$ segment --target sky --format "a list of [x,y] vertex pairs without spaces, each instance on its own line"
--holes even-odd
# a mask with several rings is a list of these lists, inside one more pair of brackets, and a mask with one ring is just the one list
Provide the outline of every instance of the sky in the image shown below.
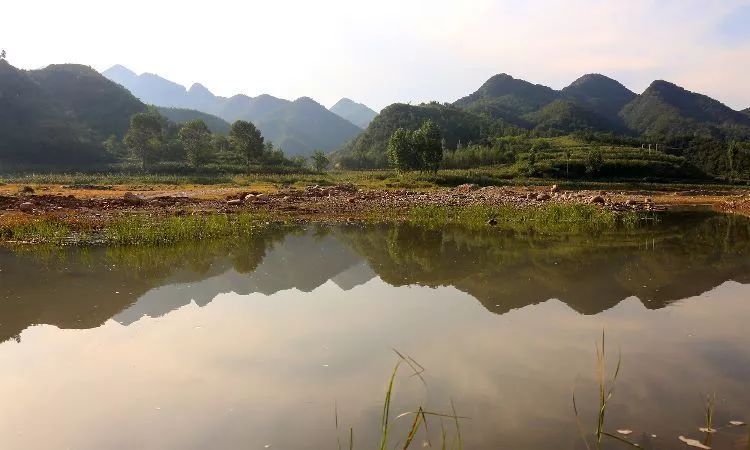
[[310,96],[328,107],[344,96],[380,109],[394,102],[453,101],[476,90],[489,77],[500,72],[559,89],[586,73],[598,72],[613,77],[640,94],[654,79],[664,79],[717,99],[736,109],[750,108],[750,0],[381,0],[377,1],[343,0],[201,1],[15,0],[5,3],[0,14],[0,47],[7,50],[9,63],[29,70],[53,63],[82,63],[101,71],[119,63],[137,72],[155,73],[186,86],[198,81],[217,95],[229,96],[240,93],[253,96],[265,93],[288,99]]

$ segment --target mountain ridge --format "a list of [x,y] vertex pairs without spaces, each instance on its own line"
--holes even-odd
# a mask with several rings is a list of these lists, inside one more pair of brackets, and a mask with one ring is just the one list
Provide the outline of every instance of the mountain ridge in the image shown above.
[[[144,102],[160,107],[189,109],[216,116],[230,123],[240,120],[246,120],[254,123],[261,131],[265,138],[284,150],[286,154],[308,156],[318,149],[328,151],[337,149],[360,133],[362,129],[311,99],[303,115],[297,102],[278,98],[265,94],[254,97],[238,94],[228,98],[214,95],[210,90],[200,83],[194,83],[189,89],[155,74],[145,73],[138,75],[121,65],[117,65],[102,72],[102,74],[125,87]],[[311,124],[317,124],[317,129]]]

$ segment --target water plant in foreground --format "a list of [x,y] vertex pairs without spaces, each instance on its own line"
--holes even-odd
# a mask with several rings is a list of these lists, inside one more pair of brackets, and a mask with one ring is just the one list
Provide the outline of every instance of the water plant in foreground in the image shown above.
[[[591,450],[593,441],[593,447],[597,450],[601,448],[604,438],[608,438],[634,448],[643,449],[643,445],[631,441],[625,437],[631,435],[634,431],[627,429],[621,429],[613,433],[606,430],[605,421],[609,404],[614,394],[616,382],[622,367],[622,357],[619,353],[616,367],[611,377],[607,378],[607,374],[605,346],[605,335],[603,330],[601,337],[601,341],[596,343],[596,379],[598,387],[598,394],[597,423],[595,429],[591,435],[587,435],[583,426],[575,393],[573,393],[573,408],[579,432],[587,450]],[[705,425],[698,430],[706,435],[702,441],[680,435],[677,439],[687,446],[707,450],[711,450],[711,441],[713,435],[723,429],[744,426],[745,422],[733,420],[726,425],[719,428],[714,428],[714,421],[716,402],[716,394],[706,395],[704,406]],[[653,439],[657,437],[653,434],[644,434]],[[750,449],[750,434],[747,444]]]
[[[416,360],[395,350],[398,358],[389,378],[384,398],[380,423],[380,437],[378,449],[383,450],[394,448],[401,448],[405,450],[411,447],[420,431],[424,429],[424,437],[423,446],[432,447],[429,432],[429,419],[439,420],[441,429],[440,437],[441,441],[441,449],[463,450],[463,443],[460,430],[460,421],[469,418],[458,415],[454,404],[451,399],[451,413],[448,414],[426,410],[421,404],[414,410],[404,412],[393,417],[391,407],[394,396],[395,382],[400,369],[405,364],[410,368],[412,377],[417,377],[426,387],[426,381],[422,375],[425,370]],[[396,421],[409,416],[414,417],[403,440],[391,444],[393,428]],[[449,448],[448,444],[449,435],[445,427],[444,419],[450,419],[456,428]],[[335,403],[335,422],[337,437],[337,448],[341,450],[341,440],[339,436],[339,419],[337,406]],[[349,449],[354,450],[354,429],[349,428]]]

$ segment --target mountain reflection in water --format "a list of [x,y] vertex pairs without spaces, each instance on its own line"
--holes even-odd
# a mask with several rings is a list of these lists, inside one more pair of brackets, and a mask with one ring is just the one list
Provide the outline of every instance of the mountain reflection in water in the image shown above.
[[[593,369],[594,341],[605,326],[613,349],[622,348],[624,367],[608,417],[611,427],[636,429],[635,441],[653,432],[663,437],[658,449],[682,448],[677,435],[695,436],[702,421],[701,393],[718,392],[717,422],[750,418],[750,362],[750,221],[743,218],[696,212],[666,214],[659,223],[630,231],[554,235],[516,234],[500,230],[428,229],[404,225],[363,227],[352,226],[270,229],[241,241],[221,241],[162,248],[67,249],[50,251],[0,250],[0,395],[11,408],[0,412],[0,431],[6,448],[230,448],[335,449],[334,401],[344,430],[354,426],[356,448],[369,448],[376,442],[384,385],[394,362],[393,347],[410,354],[426,367],[427,388],[406,375],[398,380],[394,411],[403,412],[419,404],[444,412],[452,397],[461,413],[473,418],[462,426],[466,449],[529,448],[581,448],[569,399],[573,385],[588,424],[597,401]],[[743,448],[745,435],[718,436],[714,448]]]
[[750,283],[750,222],[742,218],[694,212],[666,214],[660,223],[631,232],[616,231],[594,235],[521,235],[490,230],[480,232],[454,228],[433,230],[404,225],[373,227],[351,227],[268,230],[245,241],[200,243],[166,248],[72,249],[42,253],[19,254],[0,249],[0,318],[0,341],[15,337],[32,324],[49,324],[64,328],[94,328],[111,318],[126,325],[145,315],[156,318],[191,302],[204,306],[220,293],[233,292],[240,294],[256,292],[268,295],[291,288],[308,293],[330,280],[345,291],[378,277],[390,285],[452,286],[475,297],[488,310],[496,314],[557,298],[581,314],[594,314],[607,310],[630,296],[637,296],[648,309],[660,308],[676,300],[700,294],[728,280]]

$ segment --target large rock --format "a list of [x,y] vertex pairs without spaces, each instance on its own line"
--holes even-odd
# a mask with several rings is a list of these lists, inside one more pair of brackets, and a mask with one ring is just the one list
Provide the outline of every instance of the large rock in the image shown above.
[[20,211],[27,213],[32,213],[34,209],[34,207],[33,203],[29,202],[22,202],[19,207]]
[[131,192],[126,192],[123,196],[123,200],[127,203],[133,205],[141,205],[146,203],[146,200],[142,196],[134,194]]

